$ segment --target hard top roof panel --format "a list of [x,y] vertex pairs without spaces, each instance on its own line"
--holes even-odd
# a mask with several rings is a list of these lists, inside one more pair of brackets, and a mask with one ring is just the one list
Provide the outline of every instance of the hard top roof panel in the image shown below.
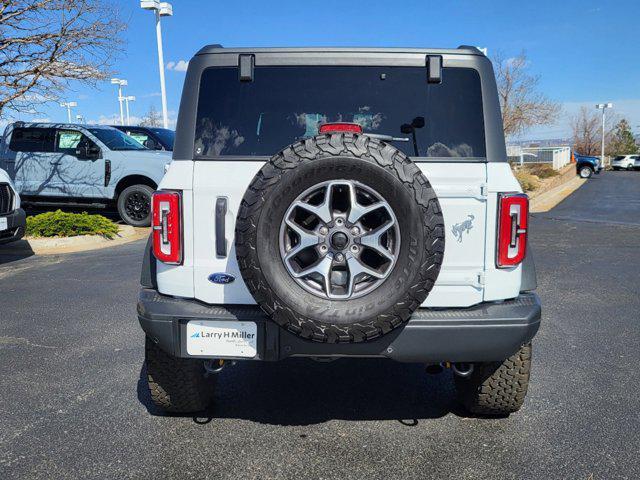
[[390,48],[368,47],[287,47],[267,48],[263,47],[255,48],[246,47],[236,48],[225,48],[218,44],[213,44],[202,47],[195,55],[220,54],[270,53],[302,53],[306,52],[313,53],[406,53],[437,55],[474,55],[485,56],[477,47],[469,46],[461,46],[455,49],[412,48]]

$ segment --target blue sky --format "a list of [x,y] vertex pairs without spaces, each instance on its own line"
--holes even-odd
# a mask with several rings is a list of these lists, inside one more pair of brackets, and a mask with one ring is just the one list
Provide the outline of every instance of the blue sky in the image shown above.
[[[564,105],[564,113],[558,125],[537,128],[525,134],[524,138],[552,138],[568,135],[567,117],[584,104],[591,109],[596,102],[613,101],[616,114],[627,117],[636,132],[640,131],[640,0],[605,1],[573,0],[535,1],[531,2],[462,0],[418,1],[314,1],[239,0],[234,2],[209,0],[173,0],[174,16],[162,20],[170,119],[175,123],[184,75],[182,69],[197,50],[206,44],[220,43],[226,46],[361,46],[454,47],[465,44],[489,48],[489,55],[499,50],[509,58],[524,50],[530,59],[530,72],[541,75],[540,90]],[[117,75],[130,81],[124,93],[138,97],[131,106],[133,118],[142,116],[152,104],[160,111],[159,85],[153,14],[140,9],[138,0],[118,0],[122,18],[128,25],[125,50],[113,68]],[[118,106],[115,87],[106,82],[97,89],[78,87],[66,94],[67,99],[78,101],[78,110],[87,120],[104,123],[117,118]],[[66,110],[54,104],[43,108],[37,115],[20,115],[22,120],[47,119],[54,121],[66,121]]]

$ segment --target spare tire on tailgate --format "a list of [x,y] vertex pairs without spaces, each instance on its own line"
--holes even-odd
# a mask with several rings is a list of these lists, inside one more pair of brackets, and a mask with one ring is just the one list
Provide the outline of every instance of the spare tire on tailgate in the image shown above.
[[416,165],[403,153],[389,144],[363,134],[328,133],[294,143],[271,158],[255,176],[243,198],[236,223],[236,252],[243,279],[256,301],[279,325],[304,338],[320,342],[362,342],[379,337],[408,321],[411,314],[427,297],[438,276],[444,253],[444,221],[436,195],[429,182]]

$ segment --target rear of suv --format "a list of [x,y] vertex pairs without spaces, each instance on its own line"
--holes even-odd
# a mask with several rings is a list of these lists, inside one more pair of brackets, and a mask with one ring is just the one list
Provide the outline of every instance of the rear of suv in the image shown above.
[[507,159],[495,79],[490,61],[473,46],[447,50],[334,48],[225,49],[216,45],[203,48],[190,62],[182,96],[172,163],[153,198],[153,232],[145,254],[138,305],[138,318],[146,336],[146,363],[151,397],[158,406],[175,413],[202,410],[212,401],[215,373],[235,360],[276,361],[296,356],[323,360],[354,357],[387,358],[402,362],[421,362],[433,370],[451,366],[461,402],[473,413],[504,415],[520,409],[527,390],[531,361],[531,341],[540,326],[541,311],[532,258],[527,254],[528,200],[511,172]]

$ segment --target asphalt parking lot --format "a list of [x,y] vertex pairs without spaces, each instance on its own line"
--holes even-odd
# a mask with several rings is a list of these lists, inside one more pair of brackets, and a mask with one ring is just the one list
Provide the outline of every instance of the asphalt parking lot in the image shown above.
[[545,319],[534,344],[532,382],[524,409],[504,420],[466,417],[455,402],[450,373],[428,376],[421,366],[374,360],[340,361],[326,364],[298,359],[275,364],[243,363],[222,371],[214,407],[209,414],[199,418],[162,416],[151,406],[143,381],[143,336],[134,313],[143,241],[92,253],[27,258],[0,254],[0,478],[360,478],[633,479],[640,477],[640,296],[640,172],[608,172],[594,178],[549,213],[533,215],[531,232]]

